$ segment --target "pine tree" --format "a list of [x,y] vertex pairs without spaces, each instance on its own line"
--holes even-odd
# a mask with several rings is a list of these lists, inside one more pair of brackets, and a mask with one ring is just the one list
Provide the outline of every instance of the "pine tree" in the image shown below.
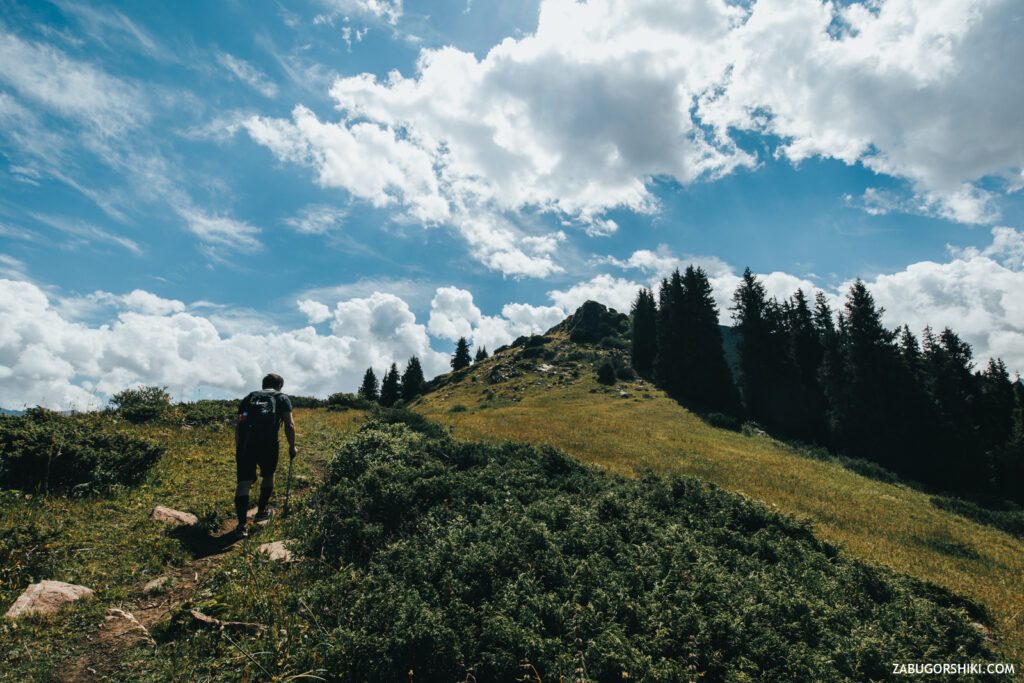
[[471,364],[471,359],[468,342],[464,337],[460,337],[457,343],[456,349],[451,359],[451,366],[454,372],[467,367]]
[[479,362],[488,358],[489,356],[485,346],[481,346],[476,352],[474,362]]
[[742,392],[748,413],[755,420],[772,429],[790,432],[797,398],[793,395],[796,372],[789,360],[789,339],[786,333],[784,309],[773,299],[769,299],[763,283],[747,268],[733,296],[733,316],[740,338],[738,349]]
[[631,347],[632,366],[641,377],[651,379],[653,375],[655,359],[657,355],[657,310],[653,293],[649,289],[643,288],[639,292],[632,306],[631,314],[632,318]]
[[403,400],[407,403],[416,397],[424,393],[426,383],[421,364],[417,356],[413,356],[408,360],[406,368],[401,378],[401,391]]
[[365,400],[375,402],[379,401],[379,387],[377,379],[372,368],[368,368],[365,373],[362,383],[358,391],[358,396]]
[[681,371],[681,360],[683,351],[681,347],[683,332],[681,328],[680,311],[682,305],[683,291],[681,275],[677,269],[670,277],[662,280],[658,295],[657,326],[657,352],[655,357],[654,370],[655,382],[669,394],[678,396],[682,386]]
[[798,399],[793,407],[794,415],[793,426],[794,436],[822,444],[827,441],[826,417],[827,405],[824,394],[818,381],[818,373],[823,361],[824,350],[820,341],[813,314],[806,297],[801,289],[797,290],[787,305],[786,326],[789,338],[789,349],[791,366],[796,372],[795,382]]
[[393,406],[401,397],[401,388],[397,364],[393,363],[385,373],[384,377],[381,383],[380,396],[379,401],[382,406],[387,407]]
[[682,277],[682,291],[678,319],[679,346],[681,363],[678,384],[681,399],[689,405],[704,410],[736,415],[740,412],[739,396],[725,357],[719,321],[719,315],[710,282],[704,270],[691,265],[687,267]]

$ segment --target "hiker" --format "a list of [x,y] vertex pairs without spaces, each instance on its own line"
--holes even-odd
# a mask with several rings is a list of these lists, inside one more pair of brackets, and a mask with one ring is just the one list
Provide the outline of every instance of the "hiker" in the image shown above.
[[272,373],[265,376],[262,381],[262,390],[252,392],[241,401],[235,433],[237,484],[234,503],[238,521],[235,534],[241,537],[247,536],[246,528],[250,489],[257,477],[257,465],[262,479],[255,521],[267,519],[270,515],[268,504],[273,491],[274,477],[279,455],[279,428],[282,421],[289,446],[289,458],[294,459],[297,454],[295,442],[295,426],[290,398],[281,392],[284,382],[281,376]]

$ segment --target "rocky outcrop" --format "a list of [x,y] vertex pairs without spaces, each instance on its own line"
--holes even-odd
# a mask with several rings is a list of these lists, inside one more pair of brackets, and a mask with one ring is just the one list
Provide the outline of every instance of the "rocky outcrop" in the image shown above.
[[549,330],[548,334],[560,331],[568,332],[570,341],[577,343],[598,343],[607,338],[625,336],[629,329],[629,317],[597,302],[588,300],[563,322]]
[[63,605],[82,599],[92,598],[94,591],[86,587],[59,581],[45,580],[35,584],[32,584],[22,593],[5,614],[6,618],[13,620],[28,614],[55,614]]

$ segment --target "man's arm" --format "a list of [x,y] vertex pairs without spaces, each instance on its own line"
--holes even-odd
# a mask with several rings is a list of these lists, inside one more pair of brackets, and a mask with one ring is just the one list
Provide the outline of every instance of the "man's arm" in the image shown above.
[[295,421],[294,423],[293,413],[289,411],[284,417],[284,429],[289,445],[289,457],[294,459],[297,455]]

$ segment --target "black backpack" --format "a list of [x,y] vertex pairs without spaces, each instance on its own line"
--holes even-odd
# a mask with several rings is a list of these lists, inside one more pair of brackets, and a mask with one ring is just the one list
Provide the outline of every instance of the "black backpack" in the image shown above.
[[246,398],[246,416],[243,423],[245,430],[245,446],[269,443],[277,439],[278,423],[276,405],[278,392],[270,391],[254,391]]

